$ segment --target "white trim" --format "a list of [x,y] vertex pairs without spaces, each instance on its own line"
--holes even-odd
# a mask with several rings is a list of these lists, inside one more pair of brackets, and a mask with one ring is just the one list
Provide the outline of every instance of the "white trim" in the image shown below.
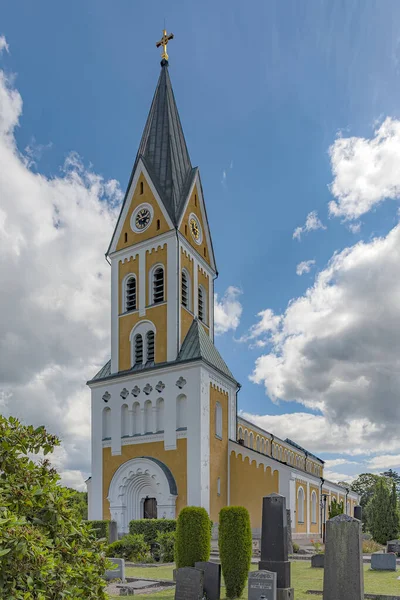
[[119,260],[112,260],[111,263],[111,374],[119,372],[119,319],[118,321],[119,313],[119,295],[120,291],[119,286]]
[[[154,216],[154,210],[150,203],[145,202],[138,205],[132,213],[130,221],[130,226],[133,232],[140,234],[145,232],[150,226],[153,220]],[[139,211],[144,210],[142,209],[148,210],[150,214],[150,219],[148,223],[145,227],[141,229],[136,226],[136,217]]]

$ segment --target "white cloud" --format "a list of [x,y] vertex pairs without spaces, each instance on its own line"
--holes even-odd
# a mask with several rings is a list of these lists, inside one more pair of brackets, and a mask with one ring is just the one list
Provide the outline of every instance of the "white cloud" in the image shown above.
[[[254,382],[265,385],[266,392],[275,401],[296,401],[321,412],[325,421],[346,431],[356,426],[357,436],[345,438],[351,450],[366,449],[370,443],[376,445],[376,451],[384,451],[381,440],[392,449],[398,436],[400,373],[399,343],[400,335],[400,226],[398,225],[385,237],[377,238],[368,243],[361,242],[334,255],[324,270],[317,275],[314,285],[302,296],[289,302],[286,311],[280,315],[269,312],[269,320],[279,324],[276,330],[263,328],[263,318],[251,328],[250,334],[258,334],[258,339],[268,343],[271,350],[258,358],[251,378]],[[332,438],[331,430],[326,429],[326,435]]]
[[109,299],[110,269],[104,258],[104,252],[108,245],[117,216],[116,204],[121,200],[121,192],[116,181],[105,181],[101,176],[85,168],[76,153],[68,157],[61,176],[50,179],[29,169],[30,157],[23,156],[17,149],[14,134],[22,109],[21,97],[9,79],[0,71],[0,247],[2,259],[0,263],[0,383],[0,401],[3,414],[12,414],[34,425],[42,424],[62,438],[62,449],[58,449],[54,458],[66,484],[82,487],[84,476],[90,472],[90,394],[85,384],[107,360],[109,351]]
[[355,234],[360,232],[361,228],[361,222],[356,222],[358,223],[350,223],[348,224],[348,228],[351,232]]
[[368,468],[374,470],[378,470],[382,471],[386,470],[390,468],[400,468],[400,454],[395,455],[391,454],[385,454],[383,455],[377,456],[372,459],[368,462]]
[[9,46],[5,37],[6,36],[0,35],[0,55],[4,49],[7,52],[9,52]]
[[298,264],[296,268],[296,274],[300,276],[304,274],[305,273],[309,273],[312,267],[313,266],[314,266],[316,261],[314,260],[310,260],[306,261],[303,261]]
[[343,458],[339,458],[335,459],[329,459],[325,460],[325,467],[329,469],[340,465],[349,464],[358,464],[360,463]]
[[356,478],[352,475],[331,471],[328,469],[324,469],[324,478],[329,481],[331,481],[335,483],[343,482],[347,482],[349,483],[355,479]]
[[217,336],[225,333],[230,330],[235,330],[239,325],[242,312],[242,306],[238,298],[242,294],[241,290],[233,286],[229,286],[220,301],[217,296],[219,295],[215,294],[214,299],[214,316],[215,332]]
[[297,239],[300,241],[302,234],[312,231],[316,230],[321,229],[325,230],[327,228],[322,223],[318,217],[317,211],[311,211],[307,216],[305,224],[303,227],[297,227],[293,234],[293,239]]
[[331,147],[330,152],[331,163],[334,179],[331,185],[331,191],[336,200],[331,201],[329,207],[331,215],[340,216],[350,220],[355,219],[366,213],[387,198],[398,199],[400,195],[400,171],[398,167],[400,159],[400,121],[388,117],[376,130],[373,137],[369,139],[358,137],[339,137]]

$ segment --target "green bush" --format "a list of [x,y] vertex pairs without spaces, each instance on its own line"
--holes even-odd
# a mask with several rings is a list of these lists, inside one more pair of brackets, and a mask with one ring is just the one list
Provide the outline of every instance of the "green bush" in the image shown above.
[[110,566],[104,552],[104,544],[96,539],[94,532],[80,517],[71,502],[69,492],[59,485],[60,477],[47,458],[33,461],[31,456],[41,453],[46,457],[60,443],[58,438],[47,433],[44,427],[24,426],[15,418],[0,417],[0,598],[10,600],[46,600],[68,598],[91,600],[106,600],[104,573]]
[[293,553],[298,553],[300,548],[299,544],[295,543],[293,543]]
[[176,568],[187,567],[194,567],[195,562],[200,561],[208,561],[211,549],[211,536],[210,521],[207,512],[204,508],[196,507],[186,507],[181,511],[177,520],[175,551]]
[[139,520],[132,520],[129,524],[129,533],[133,535],[136,534],[143,534],[146,542],[150,544],[156,541],[158,532],[171,532],[176,530],[176,520],[170,519],[141,519]]
[[334,517],[344,513],[344,501],[338,502],[334,497],[329,507],[329,519],[335,518]]
[[157,558],[162,562],[166,563],[175,561],[174,560],[175,538],[175,534],[174,530],[169,532],[158,532],[157,535],[156,542],[159,546],[157,553]]
[[219,518],[219,551],[223,576],[225,581],[227,599],[236,598],[241,596],[245,586],[251,562],[252,548],[252,537],[249,513],[246,508],[238,506],[231,506],[220,509]]
[[105,539],[108,544],[109,536],[110,521],[106,520],[101,520],[97,521],[93,520],[91,521],[87,521],[87,524],[91,526],[95,535],[97,539]]
[[122,558],[128,561],[137,562],[144,562],[148,559],[150,551],[149,545],[146,542],[142,534],[137,534],[133,535],[129,534],[118,540],[110,544],[107,549],[107,556],[109,557]]

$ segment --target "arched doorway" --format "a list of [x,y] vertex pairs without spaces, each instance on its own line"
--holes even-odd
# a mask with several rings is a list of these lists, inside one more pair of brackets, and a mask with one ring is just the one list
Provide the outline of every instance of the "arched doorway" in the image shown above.
[[[175,480],[169,468],[162,462],[150,457],[140,457],[128,461],[119,467],[111,480],[108,497],[110,505],[111,519],[117,521],[119,533],[127,533],[129,529],[129,522],[134,519],[149,518],[175,518],[175,508],[177,493],[177,488]],[[145,512],[152,516],[145,517]]]

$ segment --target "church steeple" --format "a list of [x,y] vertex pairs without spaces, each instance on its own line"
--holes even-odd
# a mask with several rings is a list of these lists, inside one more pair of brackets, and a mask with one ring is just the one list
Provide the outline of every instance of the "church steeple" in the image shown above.
[[164,59],[161,62],[161,72],[141,140],[135,164],[141,157],[174,225],[177,225],[192,181],[194,169],[192,167],[168,71],[168,61]]

